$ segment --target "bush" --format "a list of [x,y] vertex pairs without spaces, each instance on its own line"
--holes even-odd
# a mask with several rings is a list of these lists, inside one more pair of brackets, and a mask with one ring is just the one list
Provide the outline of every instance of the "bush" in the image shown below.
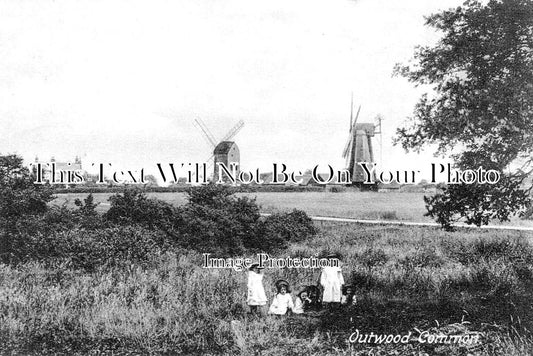
[[201,252],[207,252],[227,257],[253,252],[272,252],[286,247],[288,243],[307,239],[316,233],[312,220],[303,212],[296,210],[289,213],[273,215],[262,220],[256,200],[245,197],[234,197],[232,188],[212,184],[188,190],[189,200],[187,204],[178,208],[157,199],[150,199],[140,190],[130,189],[110,197],[111,207],[104,215],[98,214],[92,195],[87,196],[83,201],[76,199],[77,209],[68,209],[66,205],[53,207],[39,215],[31,215],[19,220],[8,230],[0,228],[0,241],[3,247],[0,260],[6,263],[16,263],[27,260],[67,259],[78,268],[93,269],[98,266],[114,264],[113,260],[127,262],[143,261],[145,255],[179,246]]
[[109,198],[111,205],[110,209],[104,215],[105,220],[115,223],[125,225],[138,224],[152,228],[156,227],[163,228],[170,226],[176,219],[176,208],[167,203],[157,199],[149,199],[141,190],[135,189],[126,189],[123,194],[115,194]]
[[398,220],[398,215],[397,217],[396,211],[383,211],[379,212],[379,218],[383,220]]
[[181,211],[181,219],[178,230],[184,235],[182,243],[199,251],[231,255],[243,254],[256,239],[259,232],[259,207],[254,200],[246,197],[238,198],[232,196],[232,192],[228,187],[211,184],[205,186],[189,189],[189,201]]
[[332,187],[327,187],[327,191],[333,193],[339,193],[347,191],[345,190],[347,189],[343,186],[330,186]]
[[103,222],[101,217],[96,210],[98,203],[94,203],[94,199],[92,194],[89,194],[82,202],[79,198],[75,200],[75,204],[78,208],[74,213],[79,220],[82,227],[90,229],[95,229],[101,227]]
[[72,268],[92,271],[99,267],[109,267],[119,265],[129,265],[133,263],[140,263],[148,261],[151,256],[169,247],[164,234],[158,231],[151,231],[139,226],[122,226],[108,227],[97,230],[75,229],[56,232],[49,235],[37,234],[28,239],[32,247],[30,258],[37,260],[51,261],[57,259],[66,261]]
[[[42,241],[48,236],[57,232],[69,230],[77,226],[78,220],[73,211],[64,206],[52,206],[45,212],[39,215],[28,215],[10,220],[9,226],[3,226],[0,230],[0,262],[5,263],[17,263],[32,259],[43,254],[45,250],[52,248],[52,242],[48,242],[48,247]],[[38,241],[42,242],[42,246]]]
[[303,211],[295,209],[289,213],[283,213],[273,214],[267,217],[264,225],[266,236],[281,236],[285,241],[292,242],[296,242],[308,239],[316,234],[316,231],[312,219]]
[[184,244],[201,252],[208,252],[226,255],[238,255],[247,252],[272,252],[286,247],[288,242],[305,240],[315,234],[316,230],[311,220],[304,212],[296,210],[289,213],[271,215],[263,221],[260,218],[259,207],[254,199],[233,196],[233,190],[225,186],[211,184],[201,187],[193,188],[188,191],[189,201],[181,211],[181,220],[179,229],[182,234]]

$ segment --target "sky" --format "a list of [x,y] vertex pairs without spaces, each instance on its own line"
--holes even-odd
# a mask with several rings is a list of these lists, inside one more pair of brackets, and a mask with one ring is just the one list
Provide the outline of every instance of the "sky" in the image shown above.
[[90,170],[90,163],[110,163],[117,168],[155,172],[156,163],[204,162],[213,150],[193,122],[199,117],[219,140],[241,119],[246,124],[234,139],[240,148],[242,168],[269,170],[273,162],[284,163],[293,171],[329,164],[337,170],[345,167],[342,151],[348,137],[352,92],[355,108],[361,107],[359,122],[373,122],[377,114],[383,116],[382,153],[378,136],[374,140],[378,166],[388,170],[426,170],[434,160],[432,147],[419,154],[407,153],[399,146],[391,145],[396,128],[406,122],[424,88],[418,88],[404,78],[392,76],[394,65],[411,60],[416,45],[434,44],[440,34],[424,25],[424,16],[458,5],[463,1],[393,0],[168,0],[143,1],[133,0],[2,0],[0,4],[0,153],[19,153],[29,163],[37,156],[46,163],[52,155],[59,161],[73,161],[76,155],[81,156],[85,168]]

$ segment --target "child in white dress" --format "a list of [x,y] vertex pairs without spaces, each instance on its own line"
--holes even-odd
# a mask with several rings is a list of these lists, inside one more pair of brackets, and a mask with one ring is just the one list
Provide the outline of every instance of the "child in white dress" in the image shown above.
[[283,280],[276,281],[277,294],[274,298],[269,310],[269,314],[280,315],[285,315],[290,309],[291,311],[295,308],[292,300],[292,296],[290,294],[290,290],[288,282]]
[[[344,283],[344,279],[342,273],[341,267],[339,266],[330,265],[323,268],[320,278],[320,283],[323,289],[322,302],[327,304],[330,306],[334,305],[338,305],[341,301],[342,294],[341,290]],[[339,254],[331,254],[325,257],[328,258],[339,258]]]
[[266,305],[267,299],[263,285],[262,281],[263,275],[261,272],[262,269],[258,263],[253,263],[249,269],[248,276],[248,282],[247,287],[248,291],[247,298],[247,304],[249,305],[251,314],[261,315],[260,307]]

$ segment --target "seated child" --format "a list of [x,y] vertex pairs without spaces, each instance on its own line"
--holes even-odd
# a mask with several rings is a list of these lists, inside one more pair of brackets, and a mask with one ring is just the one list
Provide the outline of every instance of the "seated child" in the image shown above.
[[308,296],[310,300],[310,302],[308,306],[308,310],[319,311],[321,308],[320,291],[318,287],[313,285],[311,285],[306,288]]
[[344,286],[343,287],[343,294],[341,298],[341,304],[344,305],[355,305],[356,303],[355,291],[353,287],[350,285],[346,285]]
[[293,312],[296,314],[301,314],[310,309],[311,300],[308,295],[307,288],[299,292],[295,300]]
[[285,315],[288,310],[294,310],[294,305],[290,294],[290,290],[288,282],[284,280],[279,280],[274,284],[276,285],[277,293],[273,300],[269,310],[269,314],[281,315]]

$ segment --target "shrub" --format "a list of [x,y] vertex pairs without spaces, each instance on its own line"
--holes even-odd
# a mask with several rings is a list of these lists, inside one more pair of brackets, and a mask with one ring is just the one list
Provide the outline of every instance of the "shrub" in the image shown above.
[[289,242],[296,242],[305,240],[310,238],[316,234],[316,229],[311,218],[303,211],[295,209],[289,213],[281,213],[273,214],[267,217],[264,224],[265,232],[268,237],[278,236]]
[[46,251],[53,247],[51,242],[47,242],[45,247],[44,242],[40,243],[48,236],[56,232],[68,230],[77,226],[78,222],[77,218],[70,209],[64,206],[52,206],[44,213],[37,215],[28,215],[9,220],[9,226],[0,227],[0,262],[7,263],[16,263],[35,258],[35,256],[41,255]]
[[110,209],[105,213],[104,218],[108,221],[124,225],[138,224],[151,228],[158,227],[162,228],[171,225],[176,218],[176,210],[172,205],[157,199],[149,199],[141,190],[135,189],[126,189],[123,194],[115,194],[109,198],[111,205]]
[[169,247],[164,234],[158,231],[150,231],[143,227],[134,225],[130,226],[121,226],[109,227],[96,230],[75,229],[66,231],[57,232],[41,239],[36,239],[43,254],[37,257],[44,260],[58,258],[68,261],[73,268],[79,268],[91,271],[99,267],[109,267],[117,265],[129,265],[133,263],[140,263],[148,261],[151,256]]
[[248,251],[255,252],[272,252],[286,247],[289,241],[300,241],[308,238],[316,233],[312,220],[303,212],[296,210],[289,213],[275,214],[262,221],[256,201],[247,197],[236,197],[232,195],[233,190],[225,186],[211,184],[205,186],[188,189],[189,201],[181,210],[179,229],[182,235],[183,243],[201,252],[208,252],[229,255],[238,255]]
[[379,212],[379,218],[383,220],[398,220],[398,215],[397,217],[396,211],[383,211]]
[[94,199],[92,194],[89,194],[82,202],[79,198],[75,200],[75,204],[78,208],[75,212],[75,214],[80,220],[82,227],[92,229],[96,228],[101,227],[102,221],[101,217],[96,210],[98,203],[94,203]]
[[188,196],[188,200],[190,205],[194,205],[207,206],[214,208],[222,208],[233,200],[231,196],[233,193],[233,189],[229,187],[224,185],[209,184],[198,187],[193,187],[189,188],[186,192]]
[[237,198],[232,195],[231,191],[228,187],[211,184],[205,186],[188,189],[189,201],[181,210],[181,219],[178,230],[183,234],[182,243],[202,252],[209,252],[230,255],[243,254],[257,239],[260,215],[259,208],[254,199],[250,199],[246,197]]
[[330,186],[332,187],[328,187],[327,190],[328,191],[332,193],[339,193],[347,191],[345,190],[347,189],[343,186]]

